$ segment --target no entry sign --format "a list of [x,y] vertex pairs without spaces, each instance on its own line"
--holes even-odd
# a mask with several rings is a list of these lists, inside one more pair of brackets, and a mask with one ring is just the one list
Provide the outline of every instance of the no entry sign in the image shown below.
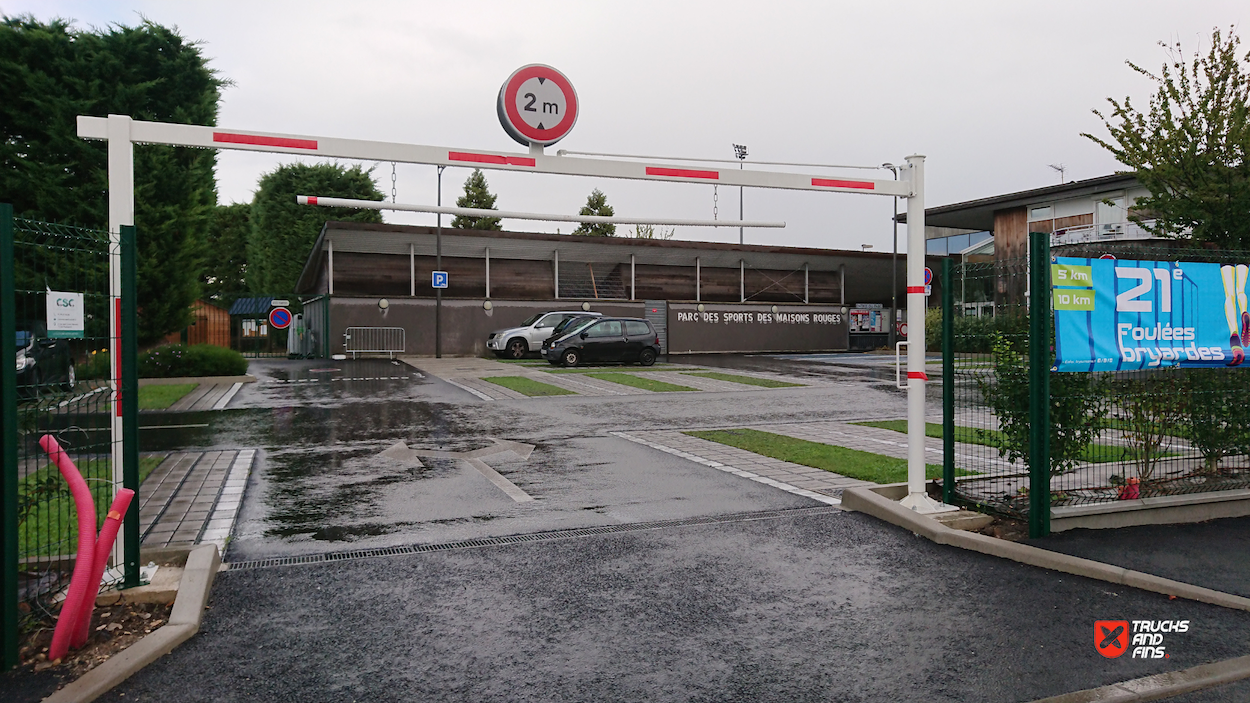
[[269,314],[269,323],[276,329],[284,329],[290,326],[292,319],[291,313],[287,308],[281,307],[274,307]]
[[521,67],[505,81],[498,96],[497,111],[501,124],[512,138],[523,145],[545,146],[557,142],[570,132],[578,117],[578,100],[572,85],[564,75],[552,67],[538,64]]

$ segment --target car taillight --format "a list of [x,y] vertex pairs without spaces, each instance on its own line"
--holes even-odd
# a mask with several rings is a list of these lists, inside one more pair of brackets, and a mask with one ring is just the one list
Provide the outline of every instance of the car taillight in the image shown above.
[[657,336],[655,339],[655,345],[658,346],[660,345],[660,339],[657,334]]

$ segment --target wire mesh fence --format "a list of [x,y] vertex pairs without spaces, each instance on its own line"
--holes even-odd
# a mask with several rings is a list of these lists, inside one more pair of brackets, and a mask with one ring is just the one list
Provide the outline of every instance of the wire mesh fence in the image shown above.
[[1056,256],[1093,259],[1108,255],[1131,260],[1204,262],[1226,264],[1250,261],[1250,252],[1198,249],[1177,243],[1080,244],[1025,258],[953,264],[950,271],[951,297],[942,307],[943,324],[950,326],[943,352],[949,359],[944,391],[953,436],[948,459],[959,469],[951,494],[955,500],[1021,519],[1037,520],[1036,510],[1058,510],[1065,507],[1250,487],[1250,405],[1243,402],[1250,390],[1250,373],[1240,368],[1185,368],[1183,364],[1144,370],[1072,372],[1054,370],[1054,324],[1047,305],[1039,329],[1031,317],[1037,284],[1050,296],[1049,269]]
[[113,457],[122,455],[112,431],[114,412],[110,375],[110,309],[110,244],[108,233],[12,217],[9,206],[0,206],[0,260],[4,261],[0,285],[5,320],[0,329],[15,346],[9,347],[14,361],[4,361],[3,390],[3,513],[4,623],[4,660],[13,662],[17,622],[51,615],[52,596],[68,585],[78,546],[77,510],[68,485],[39,443],[42,437],[51,436],[63,448],[86,481],[96,513],[96,532],[106,515],[122,474]]

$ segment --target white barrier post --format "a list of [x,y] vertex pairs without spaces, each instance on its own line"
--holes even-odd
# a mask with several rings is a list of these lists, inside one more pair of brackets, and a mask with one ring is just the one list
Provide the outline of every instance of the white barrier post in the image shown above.
[[907,156],[911,194],[908,198],[907,229],[907,264],[906,268],[908,327],[907,360],[908,434],[908,495],[902,500],[901,505],[921,513],[943,512],[957,509],[929,498],[925,491],[925,450],[926,434],[925,399],[927,376],[925,369],[926,335],[925,326],[926,301],[924,276],[925,262],[924,155]]

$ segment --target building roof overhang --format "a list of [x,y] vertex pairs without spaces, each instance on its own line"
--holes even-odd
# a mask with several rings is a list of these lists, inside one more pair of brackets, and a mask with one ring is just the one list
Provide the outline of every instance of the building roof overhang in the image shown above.
[[[925,209],[925,226],[930,227],[947,227],[978,231],[992,231],[994,227],[994,212],[1001,210],[1038,204],[1050,201],[1092,195],[1112,189],[1132,187],[1138,183],[1134,174],[1121,173],[1062,184],[934,207]],[[906,223],[906,213],[898,215],[898,222]]]

